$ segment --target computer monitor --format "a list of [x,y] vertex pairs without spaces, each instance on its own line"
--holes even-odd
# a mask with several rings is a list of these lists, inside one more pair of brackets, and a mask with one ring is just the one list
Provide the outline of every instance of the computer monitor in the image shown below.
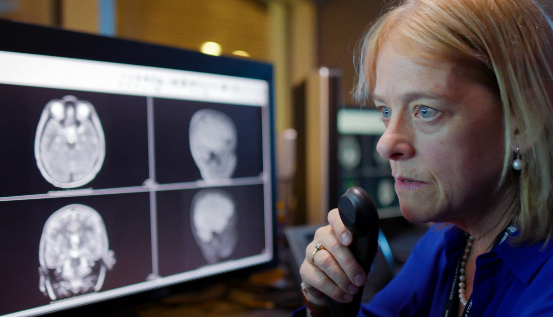
[[265,63],[225,57],[215,57],[184,50],[12,22],[1,20],[0,25],[0,169],[0,268],[2,284],[0,288],[0,316],[34,316],[59,312],[202,280],[275,265],[275,189],[272,67]]
[[385,129],[380,112],[373,108],[356,106],[358,107],[342,107],[337,111],[338,161],[339,186],[338,190],[340,194],[352,186],[359,186],[365,189],[373,199],[378,209],[380,218],[387,218],[401,216],[399,208],[399,201],[394,186],[394,180],[391,174],[391,169],[389,161],[380,156],[376,149],[377,143]]

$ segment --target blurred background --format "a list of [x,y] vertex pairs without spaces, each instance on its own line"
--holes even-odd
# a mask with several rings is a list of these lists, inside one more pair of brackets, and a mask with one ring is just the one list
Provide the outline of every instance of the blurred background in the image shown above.
[[253,59],[272,63],[276,69],[277,91],[277,130],[281,131],[293,126],[292,88],[306,79],[310,72],[320,66],[337,67],[342,69],[345,86],[343,98],[351,100],[349,96],[354,76],[352,57],[358,39],[368,24],[378,16],[384,6],[384,0],[155,0],[0,0],[0,17],[25,22],[142,41],[199,51],[205,42],[219,43],[220,53],[224,55],[247,56]]

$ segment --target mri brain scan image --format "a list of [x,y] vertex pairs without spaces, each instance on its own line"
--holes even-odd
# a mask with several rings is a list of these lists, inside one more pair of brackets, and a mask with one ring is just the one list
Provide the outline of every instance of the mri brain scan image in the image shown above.
[[189,131],[190,147],[193,158],[199,169],[202,177],[205,180],[223,179],[230,178],[234,172],[236,166],[237,160],[235,152],[237,141],[237,133],[235,125],[231,118],[221,112],[209,109],[203,109],[196,112],[191,119]]
[[105,155],[105,142],[104,133],[100,121],[93,105],[87,101],[79,100],[73,96],[66,96],[59,100],[52,100],[45,106],[38,124],[35,140],[35,156],[39,170],[45,179],[53,185],[60,188],[73,188],[85,185],[95,178],[102,166]]
[[396,194],[395,190],[394,183],[392,180],[388,179],[383,179],[378,182],[377,189],[377,198],[379,203],[384,207],[386,207],[392,204],[396,198]]
[[360,165],[362,158],[362,152],[360,144],[354,136],[343,136],[339,139],[338,148],[338,160],[344,170],[350,171],[355,169]]
[[40,291],[52,300],[57,300],[88,293],[99,291],[103,284],[107,270],[111,269],[115,263],[115,255],[113,251],[109,250],[108,239],[104,222],[99,213],[88,206],[77,204],[73,204],[62,208],[51,215],[45,223],[39,245],[39,273],[40,277],[39,284]]
[[191,222],[193,235],[203,254],[208,263],[211,264],[218,262],[230,256],[234,250],[238,240],[237,223],[237,214],[235,208],[235,204],[231,196],[224,191],[215,189],[206,189],[197,193],[193,199],[191,209]]

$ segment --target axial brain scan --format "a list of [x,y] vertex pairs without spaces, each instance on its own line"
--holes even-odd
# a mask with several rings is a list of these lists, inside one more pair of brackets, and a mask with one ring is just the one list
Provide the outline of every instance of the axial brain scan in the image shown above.
[[221,112],[209,109],[202,109],[193,114],[190,124],[189,133],[191,153],[200,171],[203,180],[223,179],[231,177],[236,167],[237,159],[235,152],[237,141],[237,134],[235,124],[227,115]]
[[96,210],[84,205],[74,204],[59,209],[49,217],[44,226],[39,247],[39,272],[40,276],[39,287],[40,291],[52,300],[57,300],[87,293],[99,291],[103,284],[107,270],[111,269],[115,263],[115,256],[113,251],[109,250],[107,233],[103,220]]
[[105,157],[105,144],[104,133],[100,121],[92,104],[83,100],[79,100],[73,96],[66,96],[60,100],[52,100],[45,106],[38,124],[35,140],[35,156],[39,170],[45,179],[53,185],[62,188],[72,188],[82,186],[93,180],[101,168]]
[[191,209],[191,218],[192,230],[195,239],[208,263],[212,264],[230,256],[234,250],[238,239],[237,224],[237,215],[235,209],[235,205],[232,197],[222,190],[210,189],[206,189],[197,193],[193,199]]

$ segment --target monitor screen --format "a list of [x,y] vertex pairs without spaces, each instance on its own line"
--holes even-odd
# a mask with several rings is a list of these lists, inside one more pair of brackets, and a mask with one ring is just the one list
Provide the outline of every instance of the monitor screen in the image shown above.
[[274,262],[274,181],[272,67],[268,64],[224,57],[214,57],[183,50],[5,21],[0,21],[0,166],[0,270],[2,277],[0,316],[33,316],[60,311],[231,272],[250,269]]
[[377,206],[380,218],[396,217],[401,215],[399,208],[399,201],[394,186],[394,179],[391,175],[391,169],[389,161],[383,158],[376,150],[376,146],[385,129],[380,111],[373,108],[344,108],[339,109],[337,115],[338,149],[339,175],[339,192],[343,194],[350,186],[359,186],[365,189],[372,198]]

